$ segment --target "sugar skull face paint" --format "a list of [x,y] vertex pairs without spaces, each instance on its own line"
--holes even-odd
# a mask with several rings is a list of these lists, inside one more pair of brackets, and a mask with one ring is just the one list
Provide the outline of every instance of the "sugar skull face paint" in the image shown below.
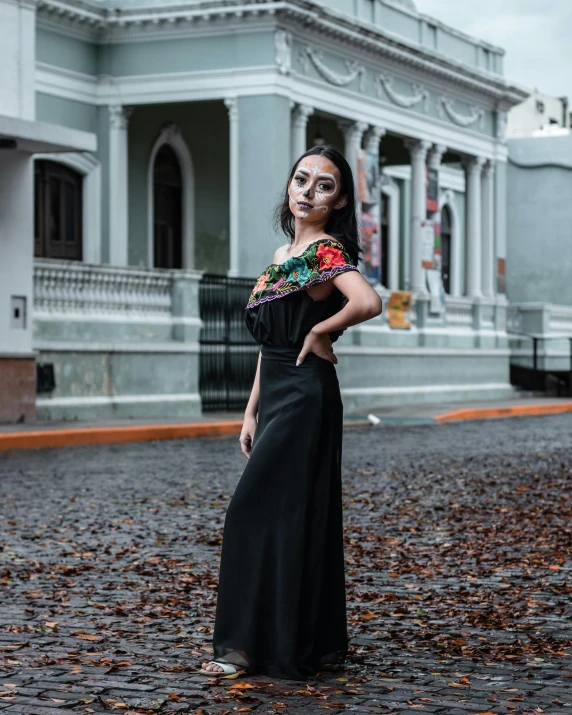
[[290,209],[295,217],[309,222],[323,222],[334,209],[341,208],[347,203],[347,197],[340,197],[340,174],[338,168],[329,160],[321,155],[317,155],[304,158],[298,165],[291,181],[288,191]]

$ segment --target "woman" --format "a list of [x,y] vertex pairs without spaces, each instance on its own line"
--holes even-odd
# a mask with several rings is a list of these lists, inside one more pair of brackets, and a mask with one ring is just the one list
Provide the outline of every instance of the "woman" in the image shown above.
[[226,677],[238,672],[263,673],[275,678],[303,679],[325,666],[343,663],[347,650],[341,487],[342,407],[332,344],[346,328],[381,314],[381,299],[356,268],[360,256],[354,184],[351,169],[342,155],[332,147],[316,146],[301,157],[290,173],[282,205],[277,209],[277,221],[291,242],[276,251],[271,265],[260,275],[247,304],[246,325],[261,347],[255,379],[240,437],[241,450],[249,460],[229,505],[225,520],[213,644],[215,660],[202,664],[202,673]]

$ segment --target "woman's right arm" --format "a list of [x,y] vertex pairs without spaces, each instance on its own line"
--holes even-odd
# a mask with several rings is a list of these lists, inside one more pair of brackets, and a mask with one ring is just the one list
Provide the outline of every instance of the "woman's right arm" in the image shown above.
[[252,390],[245,412],[244,420],[239,440],[243,454],[249,459],[252,447],[252,443],[257,425],[257,418],[260,388],[260,371],[261,353],[259,352],[257,367]]

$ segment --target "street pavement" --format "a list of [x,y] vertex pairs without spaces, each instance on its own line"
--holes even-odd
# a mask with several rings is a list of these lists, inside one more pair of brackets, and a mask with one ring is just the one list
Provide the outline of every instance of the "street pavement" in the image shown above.
[[[192,672],[209,657],[224,511],[244,466],[236,435],[223,439],[197,439],[0,453],[0,714],[122,713],[316,713],[329,712],[471,715],[478,713],[572,713],[572,414],[435,425],[355,427],[345,429],[343,454],[348,616],[351,644],[345,669],[303,681],[272,680],[261,676],[216,681]],[[292,444],[292,468],[296,469],[296,447]]]

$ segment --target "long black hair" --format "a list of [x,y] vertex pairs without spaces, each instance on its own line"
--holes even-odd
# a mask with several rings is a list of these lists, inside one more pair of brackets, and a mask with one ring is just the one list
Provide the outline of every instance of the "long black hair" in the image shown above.
[[283,200],[275,207],[274,222],[276,230],[280,228],[291,242],[295,239],[295,218],[289,207],[289,187],[299,162],[305,157],[319,155],[324,156],[336,165],[340,173],[341,181],[340,196],[347,195],[347,202],[344,208],[333,210],[323,231],[343,244],[356,266],[362,254],[357,216],[356,190],[352,171],[345,157],[336,149],[329,145],[318,145],[308,150],[296,160],[291,169],[284,193]]

